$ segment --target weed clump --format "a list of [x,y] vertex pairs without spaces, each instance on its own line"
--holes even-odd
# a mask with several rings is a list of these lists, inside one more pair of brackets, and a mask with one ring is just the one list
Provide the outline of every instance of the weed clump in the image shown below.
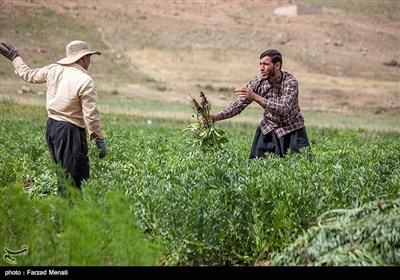
[[195,140],[195,144],[199,144],[202,148],[219,147],[228,142],[228,138],[226,137],[225,132],[221,129],[216,128],[214,122],[212,122],[210,118],[211,113],[211,104],[204,93],[200,91],[200,99],[198,100],[190,94],[191,99],[190,101],[191,107],[194,111],[196,115],[196,122],[192,123],[186,128],[182,132],[190,130]]

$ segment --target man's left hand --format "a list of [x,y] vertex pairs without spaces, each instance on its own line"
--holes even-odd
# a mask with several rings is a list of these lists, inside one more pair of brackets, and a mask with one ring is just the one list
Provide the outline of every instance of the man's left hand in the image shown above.
[[19,56],[19,52],[18,52],[17,48],[16,48],[12,45],[2,42],[0,46],[0,53],[4,56],[11,61],[12,61],[17,57]]
[[245,98],[249,100],[254,101],[256,98],[256,94],[250,89],[246,87],[240,87],[242,88],[237,88],[235,91],[237,96]]

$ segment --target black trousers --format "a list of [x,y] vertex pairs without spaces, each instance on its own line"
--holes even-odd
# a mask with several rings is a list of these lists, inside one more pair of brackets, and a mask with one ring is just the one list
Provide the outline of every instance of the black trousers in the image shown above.
[[274,130],[265,135],[263,135],[259,127],[258,127],[255,134],[251,150],[250,152],[249,159],[265,157],[265,153],[274,153],[280,157],[284,157],[290,149],[294,153],[300,153],[300,148],[310,147],[309,142],[305,127],[294,131],[285,135],[280,138],[278,138]]
[[72,184],[80,189],[82,181],[89,178],[89,162],[86,130],[64,121],[58,121],[50,118],[47,120],[46,133],[46,140],[53,162],[61,165],[62,169],[58,173],[58,193],[63,196],[66,194],[66,184]]

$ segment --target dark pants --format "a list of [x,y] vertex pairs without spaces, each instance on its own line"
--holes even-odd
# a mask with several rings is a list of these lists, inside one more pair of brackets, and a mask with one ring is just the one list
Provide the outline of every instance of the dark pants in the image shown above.
[[301,148],[309,147],[309,143],[307,134],[305,128],[298,129],[279,138],[277,136],[274,130],[265,135],[263,135],[259,127],[258,127],[255,134],[249,158],[258,158],[265,157],[265,153],[274,153],[280,157],[284,157],[290,149],[294,153],[300,153]]
[[83,180],[89,178],[89,162],[87,141],[86,134],[86,130],[64,121],[59,121],[49,118],[47,122],[46,131],[46,140],[53,162],[62,166],[62,170],[58,171],[58,192],[61,196],[65,196],[66,192],[66,184],[72,184],[80,189]]

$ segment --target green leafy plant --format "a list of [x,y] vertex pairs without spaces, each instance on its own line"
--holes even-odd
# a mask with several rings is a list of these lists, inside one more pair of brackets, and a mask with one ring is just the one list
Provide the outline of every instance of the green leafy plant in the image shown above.
[[362,206],[357,208],[347,209],[332,209],[322,214],[317,220],[317,226],[312,227],[281,253],[273,254],[269,266],[368,266],[399,265],[400,261],[399,249],[400,239],[400,223],[399,219],[400,211],[400,199],[394,200],[381,200],[374,202],[369,202]]
[[203,92],[200,92],[200,99],[199,101],[194,97],[190,94],[191,100],[190,99],[191,107],[196,113],[197,122],[191,124],[185,129],[182,132],[190,130],[191,131],[196,142],[200,144],[201,147],[221,147],[224,143],[228,142],[228,138],[226,137],[225,132],[221,129],[216,128],[214,122],[212,122],[210,118],[211,104]]

